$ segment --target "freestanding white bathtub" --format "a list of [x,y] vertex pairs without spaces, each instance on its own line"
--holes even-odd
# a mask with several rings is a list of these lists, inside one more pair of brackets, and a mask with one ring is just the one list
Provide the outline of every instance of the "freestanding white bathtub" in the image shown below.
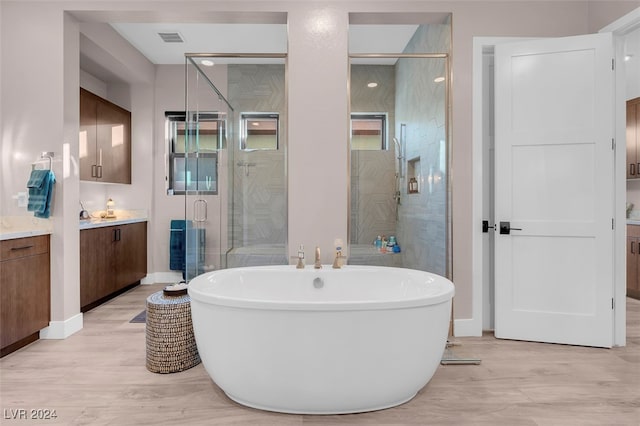
[[319,271],[310,266],[301,271],[292,266],[269,266],[228,269],[206,273],[195,278],[189,284],[194,332],[199,353],[206,370],[216,384],[233,400],[244,405],[264,410],[288,413],[321,414],[355,413],[389,408],[409,401],[431,378],[439,364],[446,345],[454,286],[448,279],[430,273],[406,269],[369,266],[346,266],[338,270],[326,264]]

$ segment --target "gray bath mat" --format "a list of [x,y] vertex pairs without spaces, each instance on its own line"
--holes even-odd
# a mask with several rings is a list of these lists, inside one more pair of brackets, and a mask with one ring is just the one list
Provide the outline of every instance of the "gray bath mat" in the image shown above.
[[146,323],[146,309],[145,309],[137,315],[131,320],[130,319],[130,323]]

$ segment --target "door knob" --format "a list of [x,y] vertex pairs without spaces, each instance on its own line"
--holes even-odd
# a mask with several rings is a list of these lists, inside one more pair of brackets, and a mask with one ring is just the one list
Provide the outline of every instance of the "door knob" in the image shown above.
[[499,226],[500,230],[500,234],[505,235],[509,235],[511,230],[515,230],[520,231],[523,229],[519,228],[513,228],[510,226],[510,222],[506,221],[508,222],[500,222]]

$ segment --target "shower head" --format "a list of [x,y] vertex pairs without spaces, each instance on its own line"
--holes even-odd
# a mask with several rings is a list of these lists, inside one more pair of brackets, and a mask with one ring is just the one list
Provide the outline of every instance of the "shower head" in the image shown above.
[[[396,177],[399,178],[404,178],[403,167],[403,162],[404,158],[402,150],[402,146],[401,144],[396,137],[391,138],[395,144],[397,148],[397,160],[398,160]],[[397,189],[397,190],[399,194],[400,189],[399,185]],[[399,198],[398,200],[398,205],[399,203]]]
[[393,137],[392,139],[395,144],[397,148],[398,155],[397,157],[398,159],[402,159],[402,148],[400,143],[396,137]]

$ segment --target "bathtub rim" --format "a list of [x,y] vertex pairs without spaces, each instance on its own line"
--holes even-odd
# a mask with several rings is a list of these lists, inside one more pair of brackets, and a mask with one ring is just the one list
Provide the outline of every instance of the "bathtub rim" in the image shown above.
[[200,282],[207,282],[207,277],[223,274],[240,273],[244,270],[254,271],[261,269],[266,270],[289,271],[293,274],[298,272],[307,273],[319,272],[326,273],[338,273],[342,271],[332,269],[330,265],[323,265],[322,269],[316,270],[309,266],[303,271],[296,271],[295,265],[270,265],[266,266],[257,266],[233,268],[207,272],[192,279],[188,286],[188,293],[192,301],[215,306],[256,310],[314,311],[360,311],[373,310],[418,308],[445,303],[452,299],[455,293],[455,286],[449,279],[433,273],[413,269],[381,266],[347,265],[342,268],[349,270],[373,269],[381,271],[391,270],[409,273],[425,274],[436,279],[439,285],[444,287],[439,293],[425,297],[396,300],[377,300],[316,302],[312,301],[288,301],[266,300],[223,296],[209,293],[199,288]]

